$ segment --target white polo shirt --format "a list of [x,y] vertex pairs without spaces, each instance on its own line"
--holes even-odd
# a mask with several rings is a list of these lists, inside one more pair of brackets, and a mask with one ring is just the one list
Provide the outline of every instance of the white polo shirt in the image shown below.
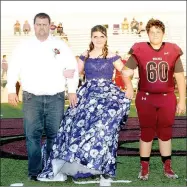
[[[71,50],[64,41],[51,36],[49,36],[47,40],[43,42],[39,41],[35,36],[22,42],[17,46],[13,52],[11,62],[10,60],[7,76],[7,83],[8,93],[16,93],[15,85],[19,76],[20,78],[23,91],[27,91],[36,95],[53,95],[59,92],[65,91],[66,78],[63,75],[63,69],[75,69],[74,79],[67,79],[68,93],[75,93],[78,86],[78,79],[79,81],[78,72],[78,67],[77,62],[74,55]],[[60,54],[54,53],[56,48]]]

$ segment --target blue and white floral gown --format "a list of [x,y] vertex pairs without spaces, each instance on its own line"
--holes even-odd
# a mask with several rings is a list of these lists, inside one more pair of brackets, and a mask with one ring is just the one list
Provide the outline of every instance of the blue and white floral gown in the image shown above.
[[[105,59],[103,58],[88,58],[85,63],[86,83],[77,91],[78,103],[75,108],[68,108],[58,131],[49,159],[45,161],[43,170],[38,177],[43,178],[51,178],[55,177],[57,173],[61,172],[61,173],[73,176],[74,178],[87,177],[98,174],[106,174],[112,177],[115,177],[116,165],[116,161],[118,142],[118,133],[120,130],[120,122],[125,115],[124,123],[127,119],[130,108],[130,100],[125,97],[125,93],[121,91],[112,81],[113,71],[114,69],[113,62],[119,59],[119,55]],[[42,150],[44,158],[45,158],[46,149]],[[84,55],[79,57],[84,60]]]

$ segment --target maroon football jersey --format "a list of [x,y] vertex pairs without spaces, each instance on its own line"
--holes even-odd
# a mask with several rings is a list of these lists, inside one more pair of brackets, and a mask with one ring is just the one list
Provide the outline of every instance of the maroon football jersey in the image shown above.
[[175,84],[174,83],[174,79],[173,77],[175,64],[178,58],[183,54],[181,49],[175,44],[166,42],[164,43],[163,44],[159,50],[154,50],[150,44],[146,42],[141,42],[139,43],[135,43],[132,48],[131,51],[137,62],[137,64],[139,71],[139,78],[138,90],[153,93],[162,93],[173,92]]

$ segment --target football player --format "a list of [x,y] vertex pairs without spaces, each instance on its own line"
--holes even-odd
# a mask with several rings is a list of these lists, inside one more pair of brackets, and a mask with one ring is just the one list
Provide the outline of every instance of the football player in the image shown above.
[[[172,126],[174,123],[175,115],[176,111],[179,115],[186,112],[185,98],[186,96],[186,89],[183,65],[180,57],[183,53],[179,46],[173,43],[163,42],[163,38],[165,33],[165,26],[162,21],[156,19],[152,19],[147,22],[146,29],[149,38],[149,42],[145,42],[135,43],[130,50],[131,55],[125,65],[125,67],[122,73],[126,74],[128,76],[130,71],[131,71],[138,67],[139,75],[138,91],[135,102],[141,130],[140,141],[140,161],[141,169],[138,177],[142,180],[148,180],[149,174],[149,163],[153,139],[157,135],[159,144],[159,148],[163,164],[163,170],[166,177],[176,179],[178,177],[172,169],[171,164],[171,150]],[[175,88],[174,79],[175,77],[179,94],[178,104],[174,92]]]

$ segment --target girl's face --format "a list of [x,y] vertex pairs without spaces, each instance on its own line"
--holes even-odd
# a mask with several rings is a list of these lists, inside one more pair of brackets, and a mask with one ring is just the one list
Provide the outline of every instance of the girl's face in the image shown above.
[[104,46],[107,40],[107,37],[105,35],[98,31],[92,33],[91,41],[93,42],[94,46],[94,48],[102,49]]

